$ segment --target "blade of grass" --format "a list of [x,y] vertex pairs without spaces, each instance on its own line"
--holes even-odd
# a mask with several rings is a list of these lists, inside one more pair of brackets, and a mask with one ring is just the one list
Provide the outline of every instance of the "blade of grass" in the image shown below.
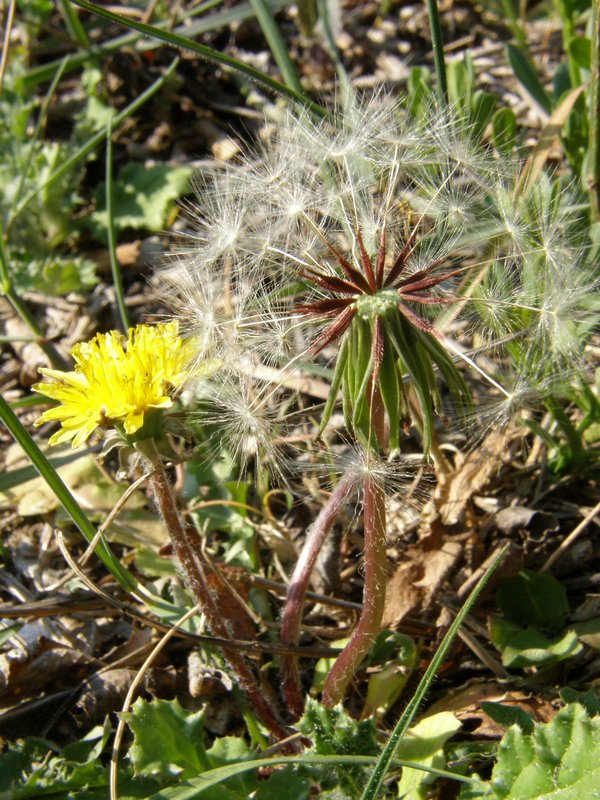
[[[144,52],[152,50],[160,46],[160,42],[153,40],[145,40],[137,32],[131,32],[97,45],[93,45],[90,52],[77,52],[66,57],[66,73],[82,67],[90,57],[90,53],[100,56],[114,52],[135,44],[137,51]],[[220,12],[201,20],[174,29],[176,33],[184,34],[189,38],[220,29],[253,17],[254,13],[248,2]],[[40,83],[50,81],[60,62],[52,61],[31,69],[23,79],[24,89],[31,90]],[[178,22],[189,20],[220,4],[223,0],[208,0],[208,1],[178,16]],[[272,12],[287,6],[287,0],[272,0],[271,7]],[[158,29],[171,23],[163,21],[155,25]]]
[[113,191],[113,157],[112,134],[112,124],[107,125],[106,143],[106,194],[107,226],[108,248],[113,282],[122,329],[126,333],[130,325],[129,314],[125,302],[124,289],[121,270],[116,251],[116,238],[114,218]]
[[498,567],[506,555],[509,545],[503,548],[487,570],[480,579],[465,602],[443,639],[405,710],[391,734],[378,760],[362,795],[360,800],[375,800],[379,793],[386,775],[392,764],[396,750],[409,728],[419,707],[442,664],[451,645],[461,625],[473,606],[490,577]]
[[[247,771],[270,766],[291,764],[310,765],[329,765],[337,767],[341,765],[356,766],[371,766],[375,761],[377,757],[360,755],[308,755],[272,757],[234,763],[204,772],[196,778],[181,784],[163,789],[157,793],[150,796],[147,800],[194,800],[212,787],[219,786],[226,780]],[[437,776],[453,779],[465,783],[478,784],[472,779],[461,775],[406,761],[394,760],[394,766],[412,768],[433,774]]]
[[4,76],[8,60],[10,49],[11,32],[13,27],[16,4],[16,0],[10,0],[5,19],[5,31],[2,44],[2,50],[0,58],[0,92],[2,92]]
[[260,25],[274,59],[279,68],[287,86],[302,96],[304,91],[296,68],[289,55],[286,45],[269,9],[264,0],[250,0],[251,6]]
[[173,32],[168,31],[127,18],[90,3],[85,0],[73,0],[77,5],[96,15],[134,30],[144,35],[162,40],[172,46],[193,52],[211,62],[228,68],[243,75],[273,92],[283,95],[305,107],[318,116],[323,117],[327,114],[320,106],[307,98],[303,93],[297,91],[274,79],[262,72],[239,60]]
[[83,49],[90,50],[90,41],[86,31],[73,8],[70,0],[59,0],[59,7],[69,34],[75,42],[77,42]]
[[[46,183],[32,191],[21,200],[11,214],[9,225],[13,224],[15,220],[32,199],[36,197],[38,193],[58,179],[80,161],[86,158],[103,140],[106,135],[106,131],[104,127],[95,134],[75,153],[50,175]],[[112,131],[148,101],[155,93],[159,91],[174,72],[180,60],[176,57],[163,74],[155,81],[137,98],[118,114],[114,116],[109,126]]]
[[435,68],[438,85],[438,91],[443,104],[447,106],[448,100],[448,90],[447,77],[440,18],[437,0],[427,0],[428,11],[431,34]]
[[317,0],[318,13],[321,23],[327,51],[335,66],[344,99],[349,105],[354,97],[354,90],[352,86],[342,62],[338,48],[336,44],[331,23],[330,6],[329,0]]
[[527,52],[523,51],[518,47],[509,43],[506,47],[507,57],[511,67],[516,77],[530,96],[548,116],[552,111],[552,102],[550,96],[541,83],[536,71]]
[[[74,523],[88,542],[92,541],[96,535],[97,531],[45,455],[21,423],[4,398],[0,395],[0,417],[8,430],[15,440],[23,449],[37,471],[46,482]],[[97,544],[95,552],[123,589],[127,591],[132,591],[138,588],[137,582],[122,565],[118,558],[114,555],[105,540],[101,538]]]
[[592,29],[592,58],[589,95],[590,122],[589,131],[589,153],[588,184],[590,193],[593,221],[600,222],[600,0],[593,0],[591,25]]

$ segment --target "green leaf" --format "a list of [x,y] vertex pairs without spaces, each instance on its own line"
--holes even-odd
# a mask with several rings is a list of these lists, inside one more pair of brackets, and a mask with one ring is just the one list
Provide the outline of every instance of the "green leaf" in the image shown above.
[[467,58],[467,51],[465,51],[465,58],[461,61],[454,61],[447,64],[446,68],[447,72],[448,90],[449,101],[454,105],[457,105],[461,113],[467,116],[471,106],[473,89],[473,68],[471,60]]
[[[157,230],[163,229],[170,205],[187,190],[189,179],[193,171],[191,167],[184,166],[174,167],[167,165],[157,165],[150,167],[137,163],[129,163],[122,168],[114,189],[113,205],[115,229],[120,231],[126,228]],[[105,187],[102,183],[97,190],[98,210],[92,213],[89,220],[95,235],[99,238],[103,238],[108,224],[108,218],[105,206]]]
[[49,255],[43,258],[32,258],[31,252],[19,251],[11,253],[11,273],[13,281],[22,291],[31,290],[40,292],[52,296],[59,295],[63,296],[71,292],[85,292],[97,284],[96,263],[86,258]]
[[568,50],[570,58],[581,68],[589,71],[591,68],[592,44],[591,40],[589,38],[582,36],[575,36],[569,43]]
[[565,617],[569,609],[566,593],[562,585],[551,575],[522,570],[518,575],[503,582],[497,591],[496,599],[499,607],[508,619],[523,626],[530,626],[555,632],[563,626]]
[[584,707],[590,717],[595,717],[600,715],[600,698],[596,690],[592,688],[585,692],[579,692],[569,687],[565,687],[559,693],[562,701],[566,704],[573,703],[578,703]]
[[569,630],[551,639],[538,629],[530,627],[524,628],[504,618],[496,617],[492,621],[490,634],[492,641],[501,653],[503,666],[516,668],[546,665],[562,660],[578,653],[582,646],[579,642],[576,634],[573,630]]
[[546,113],[551,114],[552,106],[550,97],[542,85],[528,56],[519,48],[512,44],[507,44],[507,57],[515,75],[528,93]]
[[[123,715],[134,733],[134,741],[129,753],[136,775],[151,776],[166,784],[178,783],[171,792],[159,793],[157,797],[177,797],[179,784],[185,797],[190,790],[184,782],[206,774],[207,780],[200,779],[197,790],[189,795],[201,794],[205,800],[246,800],[250,796],[267,800],[278,797],[277,790],[283,779],[290,790],[285,796],[291,800],[308,800],[308,786],[306,778],[296,774],[296,767],[289,767],[273,782],[259,780],[251,766],[244,765],[253,754],[245,740],[238,737],[220,737],[208,751],[204,746],[203,711],[192,712],[185,709],[176,701],[154,700],[149,702],[140,698],[133,704],[132,711]],[[220,781],[211,781],[213,774],[221,775]]]
[[486,127],[492,116],[497,103],[497,99],[495,95],[489,92],[478,90],[473,97],[471,113],[469,118],[471,135],[478,141],[482,137]]
[[480,701],[480,708],[494,721],[506,728],[516,724],[523,732],[528,734],[533,732],[534,728],[534,722],[532,717],[521,708],[517,706],[507,706],[500,703],[485,701]]
[[461,793],[461,800],[487,797],[497,800],[578,800],[597,798],[600,784],[600,717],[590,718],[583,707],[577,703],[572,703],[560,710],[551,722],[543,724],[536,724],[532,734],[526,734],[516,724],[508,729],[499,746],[497,760],[490,782],[482,782],[478,790],[469,788]]
[[151,703],[139,697],[132,706],[132,711],[123,714],[134,735],[134,742],[129,751],[129,757],[134,766],[136,774],[156,777],[164,781],[190,778],[212,767],[204,746],[203,712],[190,712],[183,708],[178,701],[154,700]]
[[[398,757],[431,767],[442,768],[446,767],[446,757],[444,751],[444,744],[449,739],[460,729],[462,723],[450,712],[440,712],[424,719],[415,726],[409,730],[397,752]],[[404,768],[398,786],[398,796],[406,800],[424,800],[428,795],[430,785],[435,779],[435,775],[412,769]]]
[[381,668],[371,674],[368,681],[367,694],[363,715],[383,715],[392,707],[400,695],[412,673],[417,661],[418,652],[416,644],[412,638],[404,634],[389,630],[383,630],[378,634],[366,661],[370,667],[377,665]]
[[345,710],[340,706],[333,708],[327,708],[314,700],[309,699],[303,716],[296,726],[300,732],[312,738],[314,744],[313,748],[315,753],[325,755],[359,753],[363,755],[372,755],[379,751],[376,725],[372,719],[358,721],[349,716]]
[[259,782],[259,787],[253,795],[253,800],[309,800],[314,796],[311,792],[311,781],[306,777],[298,774],[298,767],[286,767],[288,768],[275,770],[269,777],[268,780]]
[[[91,730],[82,740],[75,742],[60,750],[43,739],[35,737],[9,744],[7,750],[0,755],[0,800],[22,800],[49,796],[57,800],[106,800],[108,793],[108,771],[100,757],[111,731],[107,723]],[[157,782],[144,778],[131,780],[128,768],[124,768],[119,778],[120,800],[136,797],[144,798],[158,789]]]
[[[316,701],[309,699],[306,706],[304,715],[296,725],[298,730],[312,739],[313,743],[312,752],[319,755],[343,756],[354,753],[365,755],[375,755],[379,750],[376,725],[373,719],[358,721],[350,717],[342,707],[326,708]],[[329,768],[318,776],[323,788],[337,788],[349,792],[351,796],[356,796],[360,786],[364,781],[362,766]]]

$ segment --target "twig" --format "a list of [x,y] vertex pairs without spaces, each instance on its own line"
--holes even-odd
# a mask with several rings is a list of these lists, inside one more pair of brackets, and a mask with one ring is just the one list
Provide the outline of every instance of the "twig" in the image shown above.
[[[175,622],[171,628],[161,639],[153,649],[140,668],[128,690],[121,713],[125,713],[131,704],[134,696],[147,670],[177,631],[186,621],[199,612],[200,608],[197,604]],[[118,762],[119,752],[126,724],[124,719],[121,715],[117,728],[111,754],[110,771],[110,780],[109,784],[111,800],[117,800]]]
[[561,543],[551,556],[547,560],[542,567],[540,572],[547,572],[554,563],[573,543],[585,529],[588,525],[600,512],[600,501],[596,505]]

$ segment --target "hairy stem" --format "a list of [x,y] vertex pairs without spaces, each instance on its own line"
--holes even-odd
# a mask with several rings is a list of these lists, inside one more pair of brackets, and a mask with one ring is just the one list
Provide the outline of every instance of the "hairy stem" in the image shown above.
[[381,486],[377,485],[372,477],[366,476],[363,483],[364,499],[364,570],[363,609],[356,627],[348,643],[334,664],[325,684],[322,698],[324,705],[331,707],[341,702],[349,684],[380,629],[385,602],[386,572],[386,526],[385,495]]
[[[354,482],[352,475],[346,475],[341,480],[324,507],[308,530],[303,548],[290,580],[283,612],[281,630],[281,640],[283,644],[294,645],[299,641],[302,613],[310,578],[319,553],[328,534],[352,490]],[[301,686],[297,658],[291,654],[282,657],[282,670],[283,690],[290,712],[295,720],[303,713],[305,700]]]
[[[189,587],[203,612],[213,635],[226,639],[231,638],[226,622],[215,601],[207,582],[204,561],[200,550],[198,537],[196,531],[184,525],[179,514],[172,488],[157,450],[154,440],[149,439],[136,444],[137,449],[148,464],[151,473],[150,482],[151,488],[170,535],[174,550]],[[288,733],[264,697],[251,669],[240,652],[233,647],[222,647],[223,653],[228,661],[248,699],[253,710],[271,733],[279,738],[285,738]]]

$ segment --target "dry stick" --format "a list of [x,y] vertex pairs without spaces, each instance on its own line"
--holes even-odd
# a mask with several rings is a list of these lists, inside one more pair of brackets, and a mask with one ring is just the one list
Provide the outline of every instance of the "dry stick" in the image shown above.
[[[142,665],[129,688],[121,711],[121,715],[127,712],[147,671],[170,640],[185,622],[201,610],[199,606],[194,606],[175,622],[172,627],[158,642]],[[110,800],[117,800],[118,772],[118,759],[126,722],[123,716],[120,717],[116,732],[111,755],[109,787],[110,791]]]
[[324,686],[322,700],[324,705],[331,707],[341,702],[347,688],[380,629],[385,603],[386,575],[386,522],[385,495],[383,489],[370,475],[364,478],[363,488],[364,494],[364,569],[363,610],[350,640],[334,664]]
[[[184,526],[180,517],[170,483],[166,475],[164,467],[153,440],[150,439],[137,443],[136,447],[151,469],[151,487],[171,538],[175,554],[185,575],[187,583],[202,611],[213,634],[225,639],[231,639],[225,620],[214,599],[207,583],[203,565],[200,558],[200,550],[197,534]],[[222,651],[239,680],[240,686],[246,694],[253,710],[271,733],[279,738],[284,738],[289,734],[265,699],[251,669],[240,652],[233,647],[223,646]]]
[[543,565],[540,572],[546,572],[554,563],[573,543],[594,518],[600,513],[600,501],[584,518],[563,541],[559,546]]
[[[316,561],[323,544],[342,508],[347,501],[355,483],[353,475],[346,475],[341,480],[307,532],[305,543],[291,577],[282,616],[281,635],[281,643],[294,646],[299,641],[303,608],[310,578]],[[283,690],[291,715],[297,719],[304,711],[304,700],[299,675],[297,657],[285,654],[282,658],[282,670]]]

